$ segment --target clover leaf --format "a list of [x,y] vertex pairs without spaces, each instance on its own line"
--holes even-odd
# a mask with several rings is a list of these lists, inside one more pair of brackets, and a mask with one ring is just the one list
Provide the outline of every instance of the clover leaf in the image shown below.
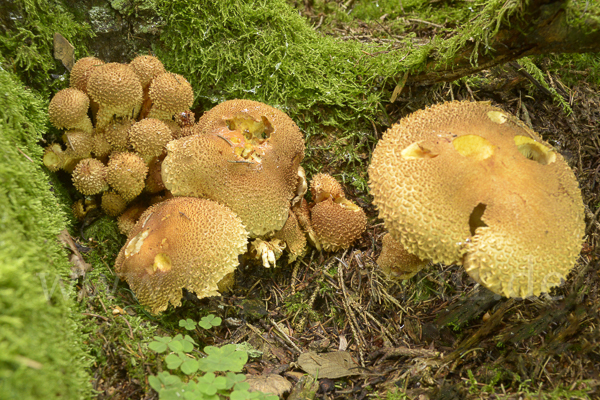
[[187,330],[194,330],[196,326],[196,322],[191,319],[187,318],[189,319],[183,320],[183,319],[179,321],[179,325],[180,327],[184,327]]
[[230,344],[220,347],[208,346],[203,349],[208,356],[205,358],[198,360],[200,369],[206,372],[221,371],[227,371],[238,372],[242,370],[248,359],[247,353],[243,351],[238,351],[235,344]]
[[201,327],[208,330],[209,329],[216,326],[220,326],[222,321],[221,317],[217,317],[212,314],[209,315],[204,317],[197,324]]

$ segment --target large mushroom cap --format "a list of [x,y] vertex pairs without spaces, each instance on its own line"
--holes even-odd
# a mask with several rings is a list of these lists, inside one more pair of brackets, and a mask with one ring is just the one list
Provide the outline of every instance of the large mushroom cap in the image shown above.
[[199,298],[218,295],[218,282],[238,266],[238,256],[246,250],[247,234],[239,218],[228,208],[210,200],[191,198],[175,198],[150,207],[141,217],[129,235],[128,240],[117,257],[115,270],[120,277],[126,280],[136,295],[140,303],[150,308],[153,313],[158,313],[166,309],[170,303],[174,306],[180,306],[183,288],[194,292]]
[[422,258],[445,263],[461,262],[472,277],[496,293],[514,297],[536,295],[559,283],[573,267],[581,247],[584,230],[582,198],[574,175],[562,157],[532,131],[507,113],[486,103],[450,102],[419,111],[402,120],[387,131],[375,150],[369,171],[371,189],[376,204],[389,232],[410,252]]
[[196,127],[197,134],[172,141],[167,146],[168,154],[162,165],[162,175],[165,186],[176,196],[189,196],[209,198],[227,205],[240,217],[252,236],[258,237],[281,229],[287,220],[290,203],[296,192],[298,180],[298,166],[304,155],[304,141],[298,127],[285,113],[261,103],[245,100],[231,100],[216,106],[202,117]]
[[135,118],[142,104],[143,94],[142,86],[138,77],[132,68],[128,65],[117,63],[109,63],[100,66],[94,69],[89,78],[87,87],[88,93],[93,100],[99,104],[99,109],[96,118],[96,129],[103,129],[114,117],[119,118]]

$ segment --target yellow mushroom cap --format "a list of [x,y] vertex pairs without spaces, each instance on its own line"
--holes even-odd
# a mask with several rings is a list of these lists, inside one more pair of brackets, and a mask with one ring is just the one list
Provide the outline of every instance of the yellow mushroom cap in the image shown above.
[[112,150],[112,146],[107,140],[104,134],[104,131],[99,131],[95,130],[92,135],[92,152],[96,158],[105,158],[110,154]]
[[287,250],[289,254],[288,259],[288,263],[292,262],[305,253],[307,244],[306,237],[300,226],[294,213],[290,209],[289,216],[283,228],[274,234],[273,239],[277,239],[283,241],[286,245]]
[[152,79],[161,74],[166,72],[164,66],[160,60],[156,57],[148,55],[141,55],[133,59],[130,63],[130,65],[138,77],[142,86],[143,87],[147,87],[151,83]]
[[339,202],[328,199],[315,204],[311,209],[311,224],[313,229],[320,244],[325,251],[335,251],[348,248],[354,241],[360,237],[365,230],[367,221],[364,211],[358,206],[344,198],[340,198]]
[[107,166],[108,170],[107,176],[107,180],[109,184],[118,194],[122,196],[125,201],[130,202],[141,193],[145,186],[145,181],[148,170],[148,167],[142,158],[136,154],[125,152],[120,153],[112,153]]
[[99,104],[99,108],[96,118],[96,128],[102,130],[114,117],[119,118],[127,117],[130,118],[135,118],[141,106],[143,98],[143,90],[139,79],[131,67],[128,65],[117,63],[108,63],[94,69],[89,78],[88,83],[88,93],[92,99]]
[[135,151],[144,159],[148,161],[155,157],[160,156],[166,149],[166,144],[172,140],[172,136],[171,131],[165,123],[157,119],[151,118],[146,118],[132,125],[129,131],[129,140]]
[[107,180],[107,167],[100,161],[92,158],[88,158],[78,162],[72,173],[72,179],[74,187],[81,193],[85,195],[94,195],[108,189]]
[[310,188],[314,203],[317,203],[327,198],[335,199],[339,197],[344,197],[344,193],[343,189],[341,185],[335,178],[330,175],[323,173],[317,173],[312,179],[310,184]]
[[87,114],[90,103],[88,96],[81,90],[74,88],[68,88],[58,91],[50,102],[48,110],[50,122],[58,129],[79,129],[91,134],[93,128],[91,121]]
[[122,214],[125,210],[127,206],[126,202],[120,195],[113,191],[105,191],[102,195],[101,203],[101,207],[104,212],[109,216],[116,217]]
[[369,170],[371,190],[376,204],[389,232],[410,252],[422,258],[445,263],[461,262],[473,278],[496,293],[511,297],[536,295],[559,283],[573,267],[580,251],[584,232],[583,203],[575,176],[561,156],[516,118],[487,103],[450,102],[419,111],[402,120],[387,131],[375,149]]
[[[286,114],[274,108],[261,103],[244,100],[223,102],[208,112],[201,118],[196,127],[197,134],[172,141],[167,146],[168,154],[162,164],[162,175],[165,186],[176,196],[204,197],[226,204],[240,217],[253,237],[262,236],[281,229],[287,220],[290,201],[294,196],[297,188],[299,164],[304,155],[304,141],[298,128]],[[248,146],[242,145],[244,149],[251,149],[252,154],[240,152],[238,144],[245,142]]]
[[399,241],[396,240],[387,232],[382,239],[382,252],[377,260],[377,264],[388,277],[394,279],[409,279],[426,266],[428,262],[421,259],[415,255],[408,252]]
[[188,110],[193,105],[194,96],[192,88],[189,82],[182,75],[166,72],[154,78],[151,83],[149,89],[149,97],[152,101],[152,105],[148,117],[160,119],[171,120],[175,114]]
[[65,161],[65,157],[64,152],[60,144],[54,142],[54,144],[47,146],[44,151],[43,159],[43,163],[50,171],[55,172],[63,168]]
[[158,313],[165,310],[171,304],[176,307],[180,305],[183,287],[193,292],[200,298],[218,295],[218,283],[228,274],[234,271],[238,264],[238,256],[246,251],[247,233],[240,219],[228,208],[211,200],[181,197],[165,201],[151,207],[142,215],[130,234],[115,263],[115,272],[123,279],[127,281],[141,304],[149,307],[152,313]]
[[94,69],[102,65],[105,65],[103,61],[95,57],[85,57],[78,60],[74,65],[71,71],[70,76],[70,86],[73,88],[77,88],[87,94],[87,86],[88,80],[90,76]]

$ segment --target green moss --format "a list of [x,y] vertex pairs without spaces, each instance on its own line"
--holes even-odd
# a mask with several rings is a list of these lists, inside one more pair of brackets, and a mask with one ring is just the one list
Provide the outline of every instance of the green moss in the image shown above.
[[53,35],[57,32],[61,34],[75,46],[78,57],[85,53],[85,42],[92,36],[92,32],[87,24],[78,22],[68,10],[61,0],[17,0],[12,2],[4,2],[0,12],[0,25],[2,29],[0,36],[0,53],[5,59],[2,64],[5,69],[15,72],[22,81],[45,95],[65,86],[65,69],[60,62],[53,58]]
[[70,268],[66,253],[57,242],[57,234],[66,227],[65,217],[50,190],[48,179],[40,164],[42,149],[37,144],[47,125],[46,109],[47,103],[23,87],[14,75],[0,69],[0,146],[1,150],[0,177],[0,306],[2,310],[0,317],[0,399],[18,399],[79,398],[89,396],[91,390],[86,370],[89,360],[83,349],[83,336],[78,331],[72,288],[68,285]]

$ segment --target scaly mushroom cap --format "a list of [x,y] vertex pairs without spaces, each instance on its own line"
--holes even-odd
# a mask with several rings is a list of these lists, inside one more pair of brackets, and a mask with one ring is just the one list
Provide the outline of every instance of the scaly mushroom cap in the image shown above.
[[79,129],[91,134],[93,128],[92,123],[87,114],[90,103],[88,96],[81,90],[74,88],[68,88],[58,91],[49,103],[49,120],[57,129]]
[[183,288],[193,292],[200,298],[219,295],[217,284],[228,274],[234,271],[238,264],[238,256],[246,251],[247,234],[239,218],[228,208],[211,200],[192,198],[174,198],[151,207],[142,215],[130,234],[128,240],[118,256],[115,265],[115,271],[121,278],[126,280],[141,304],[147,306],[155,314],[165,310],[170,303],[175,307],[180,306]]
[[139,79],[131,67],[127,65],[118,63],[108,63],[94,69],[88,81],[88,92],[91,98],[99,104],[99,108],[96,118],[96,129],[101,130],[105,128],[114,117],[119,118],[135,118],[141,106],[143,92],[141,84]]
[[116,217],[122,214],[125,210],[127,206],[126,202],[120,195],[113,191],[105,191],[102,195],[101,203],[101,207],[104,212],[109,216]]
[[335,178],[330,175],[322,173],[317,173],[312,179],[310,184],[310,188],[313,200],[313,202],[317,203],[322,201],[328,198],[335,199],[340,197],[344,197],[343,189],[341,185]]
[[288,263],[292,262],[306,253],[306,243],[307,245],[306,237],[300,226],[294,213],[290,209],[289,216],[283,228],[275,233],[272,239],[278,239],[285,243],[289,254],[288,259]]
[[92,152],[96,158],[104,158],[108,156],[112,151],[112,147],[110,143],[109,143],[104,135],[104,131],[98,131],[96,129],[92,135]]
[[119,231],[124,235],[128,236],[131,231],[135,226],[143,213],[149,208],[148,202],[142,199],[138,199],[129,205],[123,213],[117,217],[117,223]]
[[153,56],[147,55],[141,55],[133,59],[130,63],[130,65],[138,77],[143,88],[147,87],[155,77],[166,72],[165,68],[161,61],[157,58]]
[[95,57],[85,57],[78,60],[74,65],[70,73],[70,86],[80,90],[87,94],[87,84],[90,76],[95,68],[105,64],[103,61]]
[[149,94],[152,104],[148,117],[167,120],[171,120],[175,114],[188,110],[193,105],[194,96],[192,88],[188,81],[182,75],[166,72],[152,79],[149,89]]
[[144,160],[149,161],[153,158],[162,155],[166,148],[166,144],[172,140],[172,136],[171,131],[167,125],[158,119],[150,118],[146,118],[133,125],[129,131],[129,140],[133,147]]
[[129,118],[119,118],[119,119],[111,121],[101,132],[103,136],[110,145],[111,150],[120,152],[128,150],[129,145],[129,131],[135,121]]
[[63,137],[64,141],[67,146],[67,151],[69,151],[72,157],[81,159],[90,157],[93,147],[93,141],[92,134],[81,130],[70,130],[65,133]]
[[54,144],[47,146],[44,151],[43,159],[43,163],[50,171],[55,172],[63,168],[65,161],[65,157],[64,152],[60,144],[54,142]]
[[404,248],[400,242],[396,240],[387,232],[382,239],[382,250],[377,262],[382,271],[390,278],[395,279],[409,279],[426,266],[428,262],[421,259],[413,254],[411,254]]
[[364,211],[358,206],[343,197],[334,200],[329,198],[314,205],[311,209],[311,223],[317,238],[324,251],[335,251],[348,248],[354,241],[360,237],[365,230],[367,221]]
[[424,259],[447,263],[462,263],[473,278],[496,293],[511,297],[536,295],[559,283],[573,267],[580,251],[584,232],[583,203],[575,176],[560,154],[514,117],[487,103],[452,102],[439,105],[414,113],[389,129],[378,144],[369,169],[371,190],[376,204],[390,234],[410,252]]
[[87,196],[100,193],[108,189],[107,178],[107,167],[100,161],[92,158],[88,158],[78,162],[72,173],[72,179],[74,187],[81,193]]
[[285,113],[261,103],[244,100],[234,100],[222,103],[205,114],[196,125],[197,134],[172,141],[167,146],[168,154],[163,162],[162,175],[165,186],[176,196],[204,197],[226,204],[240,217],[253,237],[262,236],[281,229],[287,220],[290,203],[296,192],[299,164],[304,155],[304,141],[298,127]]
[[125,201],[130,202],[141,193],[145,186],[145,181],[148,168],[146,164],[142,158],[136,154],[126,152],[121,153],[113,153],[111,156],[107,166],[108,169],[107,180],[109,184],[118,194],[122,196]]

